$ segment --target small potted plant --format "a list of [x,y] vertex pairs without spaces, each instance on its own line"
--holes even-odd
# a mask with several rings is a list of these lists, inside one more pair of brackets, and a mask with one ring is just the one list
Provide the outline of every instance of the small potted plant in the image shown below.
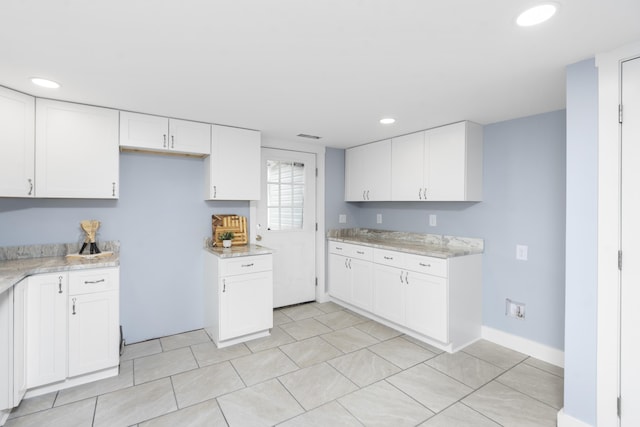
[[229,231],[220,234],[218,238],[223,243],[223,247],[226,248],[230,248],[232,245],[232,240],[234,237],[234,233]]

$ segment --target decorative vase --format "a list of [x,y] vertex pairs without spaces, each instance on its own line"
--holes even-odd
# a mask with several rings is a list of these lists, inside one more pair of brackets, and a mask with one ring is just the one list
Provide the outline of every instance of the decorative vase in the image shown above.
[[230,248],[232,245],[232,240],[223,240],[223,247],[226,248]]

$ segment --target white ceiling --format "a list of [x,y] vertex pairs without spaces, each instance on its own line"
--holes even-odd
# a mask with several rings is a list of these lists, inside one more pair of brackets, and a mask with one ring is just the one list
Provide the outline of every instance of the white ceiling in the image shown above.
[[[261,130],[266,138],[309,142],[296,136],[299,132],[323,137],[316,143],[334,147],[347,147],[465,119],[484,124],[560,109],[565,107],[565,66],[640,39],[640,0],[559,0],[560,8],[555,18],[537,27],[519,28],[514,23],[517,14],[536,0],[103,0],[0,0],[0,85],[45,97]],[[57,91],[35,88],[28,79],[34,75],[50,78],[63,84]],[[384,126],[377,122],[383,115],[397,118],[396,125]]]

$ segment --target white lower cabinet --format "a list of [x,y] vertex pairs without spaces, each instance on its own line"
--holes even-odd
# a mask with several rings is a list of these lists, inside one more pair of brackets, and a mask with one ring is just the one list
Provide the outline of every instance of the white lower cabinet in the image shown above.
[[248,340],[269,335],[269,331],[273,326],[273,289],[272,254],[267,254],[226,258],[221,258],[205,249],[205,302],[206,330],[216,345],[220,348]]
[[[481,302],[481,255],[477,254],[443,259],[357,245],[329,241],[329,294],[339,302],[345,303],[355,310],[448,351],[456,350],[480,338],[480,330],[482,321]],[[370,254],[374,256],[356,260],[349,256],[354,253]]]

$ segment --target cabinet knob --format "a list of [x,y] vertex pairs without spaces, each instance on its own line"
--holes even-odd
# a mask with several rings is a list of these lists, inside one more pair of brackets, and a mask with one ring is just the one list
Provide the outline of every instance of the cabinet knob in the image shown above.
[[33,191],[33,181],[32,179],[28,179],[28,183],[30,187],[29,190],[28,195],[32,195]]

